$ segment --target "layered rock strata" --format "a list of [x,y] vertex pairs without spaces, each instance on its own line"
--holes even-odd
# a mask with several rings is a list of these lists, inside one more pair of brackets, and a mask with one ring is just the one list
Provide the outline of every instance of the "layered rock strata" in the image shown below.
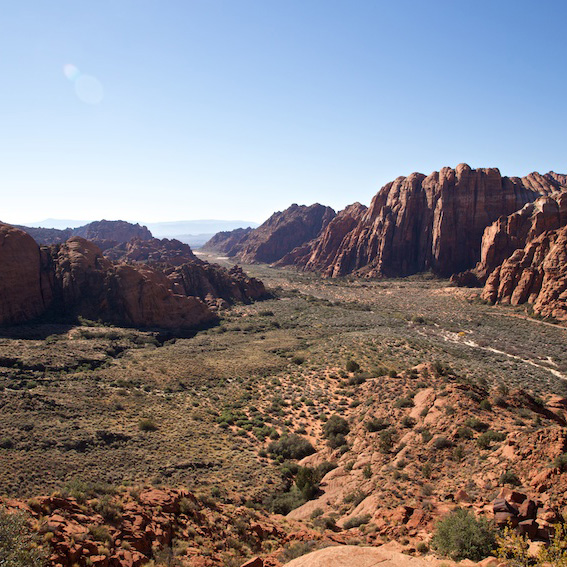
[[444,168],[427,176],[416,172],[407,177],[400,177],[384,186],[373,199],[369,208],[345,235],[342,226],[337,222],[337,235],[322,234],[298,252],[294,251],[288,256],[290,264],[294,264],[300,268],[321,271],[325,276],[336,277],[351,274],[370,277],[389,276],[402,276],[429,270],[439,275],[446,276],[474,267],[480,257],[480,247],[484,229],[502,215],[507,216],[541,196],[551,194],[561,187],[562,176],[555,174],[542,175],[534,173],[522,179],[502,177],[497,168],[471,169],[467,164],[461,164],[454,169]]

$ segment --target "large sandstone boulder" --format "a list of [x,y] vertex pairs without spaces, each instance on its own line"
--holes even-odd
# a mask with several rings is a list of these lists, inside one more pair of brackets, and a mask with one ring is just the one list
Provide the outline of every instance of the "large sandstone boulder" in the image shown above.
[[285,567],[367,567],[373,567],[377,565],[384,567],[430,567],[430,563],[423,559],[407,555],[389,549],[385,546],[375,547],[365,547],[350,545],[341,545],[326,548],[304,555],[285,564]]

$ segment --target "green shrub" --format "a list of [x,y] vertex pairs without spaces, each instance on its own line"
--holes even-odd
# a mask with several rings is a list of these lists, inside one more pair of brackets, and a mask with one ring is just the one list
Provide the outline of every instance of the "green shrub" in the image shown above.
[[41,567],[45,564],[46,558],[46,554],[42,549],[37,546],[33,536],[28,528],[24,514],[20,513],[8,513],[4,508],[0,508],[0,565],[3,567]]
[[401,421],[401,423],[402,427],[410,429],[414,427],[417,421],[409,416],[404,416]]
[[345,529],[349,529],[361,526],[369,522],[371,518],[371,514],[364,514],[366,515],[356,516],[351,518],[344,522],[343,527]]
[[520,480],[516,474],[510,471],[506,471],[500,476],[499,480],[499,484],[501,485],[510,484],[514,486],[518,486],[522,485]]
[[465,422],[465,426],[469,427],[473,429],[478,432],[482,432],[487,430],[489,427],[488,425],[477,418],[473,417],[469,417]]
[[464,426],[462,426],[458,428],[456,433],[457,437],[461,438],[462,439],[471,439],[473,438],[473,434],[472,430],[468,427]]
[[140,430],[144,432],[151,432],[155,431],[159,428],[153,419],[154,418],[141,418],[138,425]]
[[343,418],[335,414],[327,420],[323,426],[323,435],[326,437],[331,448],[335,449],[346,445],[346,440],[345,435],[349,433],[350,429],[347,421]]
[[474,561],[479,561],[491,554],[495,547],[495,532],[486,519],[482,518],[477,519],[472,513],[463,509],[457,509],[444,517],[436,524],[432,544],[436,550],[456,561],[467,559]]
[[391,427],[380,432],[379,437],[379,447],[381,451],[386,454],[392,450],[397,436],[395,430]]
[[563,453],[557,456],[556,456],[553,462],[553,466],[557,468],[561,471],[563,471],[567,469],[567,453]]
[[477,439],[477,443],[479,447],[483,449],[487,449],[491,446],[492,442],[501,442],[506,438],[506,434],[498,432],[492,430],[488,430],[480,435]]
[[438,436],[433,440],[433,445],[435,449],[439,450],[452,447],[453,445],[452,441],[446,437],[444,436]]
[[360,370],[360,365],[355,361],[351,359],[349,359],[346,363],[346,368],[347,372],[356,372]]
[[296,434],[289,435],[284,435],[279,439],[270,443],[268,447],[268,452],[274,456],[280,456],[284,459],[300,459],[315,452],[314,448],[308,440]]
[[382,418],[372,418],[365,423],[366,431],[373,432],[377,432],[389,428],[390,424],[386,419]]
[[414,403],[412,399],[408,397],[403,397],[397,399],[394,404],[394,407],[399,408],[406,408],[413,407]]

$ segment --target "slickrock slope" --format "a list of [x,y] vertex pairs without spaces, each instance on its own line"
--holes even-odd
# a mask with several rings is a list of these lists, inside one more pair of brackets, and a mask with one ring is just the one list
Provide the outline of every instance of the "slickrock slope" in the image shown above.
[[151,239],[153,234],[144,226],[123,221],[112,221],[102,220],[93,222],[78,228],[68,228],[63,230],[46,228],[41,228],[21,226],[16,227],[31,235],[38,244],[43,245],[50,245],[64,242],[72,236],[80,236],[95,243],[104,250],[119,243],[127,242],[134,238],[139,238],[143,240]]
[[250,227],[245,228],[238,228],[231,231],[223,231],[216,234],[202,246],[201,250],[220,252],[232,256],[236,254],[236,249],[241,242],[254,230]]
[[158,239],[156,238],[144,239],[138,237],[126,242],[120,243],[115,246],[104,251],[104,256],[115,262],[155,264],[166,265],[173,265],[178,266],[184,263],[198,260],[192,251],[189,245],[175,239]]
[[282,212],[274,213],[267,221],[244,237],[241,241],[231,248],[230,254],[235,256],[245,263],[253,263],[262,262],[271,263],[276,261],[295,248],[316,237],[336,215],[332,208],[317,204],[307,206],[294,204]]
[[440,275],[447,276],[474,266],[479,260],[482,235],[485,228],[503,215],[509,215],[541,196],[555,192],[560,184],[553,174],[541,175],[534,173],[522,179],[502,177],[496,168],[474,170],[464,163],[454,169],[444,168],[427,176],[416,172],[407,177],[400,177],[384,186],[373,199],[369,208],[361,219],[346,235],[338,234],[336,238],[327,237],[335,246],[322,247],[317,239],[301,253],[297,263],[300,268],[321,270],[326,276],[335,277],[352,273],[366,277],[387,276],[403,276],[422,271],[431,270]]
[[40,253],[39,247],[29,235],[22,231],[9,225],[0,223],[0,322],[7,324],[19,323],[36,317],[44,311],[48,300],[42,279]]

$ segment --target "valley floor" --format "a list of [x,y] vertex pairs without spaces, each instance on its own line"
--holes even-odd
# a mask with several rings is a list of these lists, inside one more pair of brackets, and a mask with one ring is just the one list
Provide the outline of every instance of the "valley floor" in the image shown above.
[[[394,519],[382,525],[373,515],[378,508],[394,510],[403,503],[432,517],[435,508],[444,509],[449,495],[462,488],[481,510],[499,489],[502,472],[512,471],[526,488],[533,473],[543,471],[562,450],[558,401],[567,391],[566,328],[534,319],[521,308],[489,306],[479,301],[475,290],[450,287],[448,282],[425,275],[395,280],[324,280],[315,276],[257,266],[244,267],[249,274],[261,278],[275,298],[223,311],[220,325],[185,337],[103,326],[87,321],[76,327],[28,325],[4,330],[0,338],[0,495],[23,499],[54,492],[68,496],[79,486],[102,484],[132,491],[144,486],[184,487],[205,500],[283,512],[294,497],[289,475],[270,443],[281,435],[296,433],[309,441],[317,452],[301,462],[312,467],[331,462],[331,469],[314,498],[290,514],[324,530],[320,518],[329,519],[327,526],[362,526],[356,537],[374,535],[374,541],[393,527]],[[334,446],[324,425],[333,414],[349,422],[345,442]],[[478,438],[489,428],[498,434],[484,448]],[[381,429],[392,432],[391,446],[385,448]],[[509,448],[519,446],[532,452],[523,457]],[[371,420],[383,420],[384,428],[368,426]],[[542,453],[538,440],[552,440]],[[476,430],[472,418],[487,425]],[[550,499],[560,497],[550,488]]]

